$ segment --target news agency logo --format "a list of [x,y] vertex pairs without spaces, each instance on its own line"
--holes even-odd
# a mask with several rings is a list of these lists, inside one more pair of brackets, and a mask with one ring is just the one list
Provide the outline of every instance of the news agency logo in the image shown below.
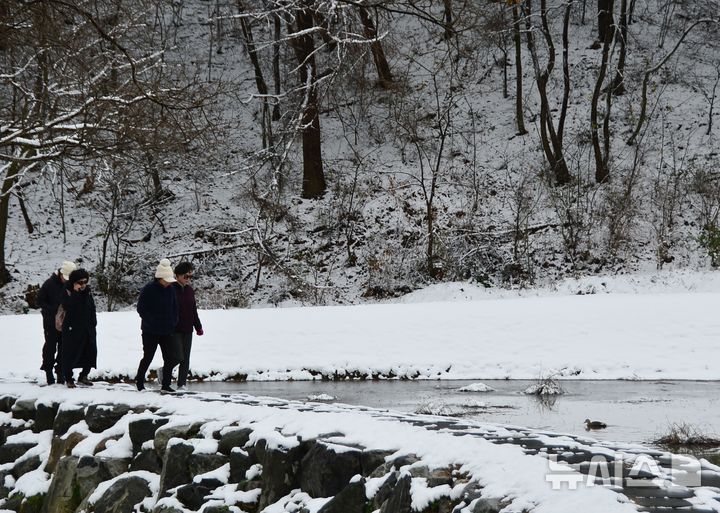
[[670,466],[661,466],[652,457],[645,455],[621,455],[614,456],[595,455],[587,462],[582,463],[582,471],[577,470],[568,464],[557,459],[557,455],[549,455],[548,460],[549,469],[545,480],[550,483],[553,490],[567,489],[574,490],[581,486],[588,487],[601,486],[626,488],[656,486],[651,480],[658,479],[671,481],[673,485],[689,487],[697,487],[701,485],[701,465],[697,459],[688,455],[670,455]]

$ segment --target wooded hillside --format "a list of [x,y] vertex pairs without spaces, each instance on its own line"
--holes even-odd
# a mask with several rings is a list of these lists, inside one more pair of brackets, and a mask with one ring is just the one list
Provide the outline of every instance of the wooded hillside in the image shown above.
[[437,281],[468,280],[488,286],[527,286],[569,275],[626,273],[654,269],[705,269],[720,265],[720,179],[715,101],[720,80],[719,2],[703,0],[532,0],[499,2],[466,0],[4,0],[0,12],[0,312],[18,312],[32,305],[32,286],[41,283],[64,259],[75,259],[92,273],[96,294],[107,310],[129,306],[161,257],[195,262],[200,302],[206,308],[288,303],[315,304],[349,303],[393,297]]

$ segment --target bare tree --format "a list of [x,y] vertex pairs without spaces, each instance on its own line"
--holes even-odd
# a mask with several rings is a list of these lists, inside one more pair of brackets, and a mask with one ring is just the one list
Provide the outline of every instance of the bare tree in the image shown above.
[[364,35],[370,43],[370,47],[378,74],[380,87],[388,88],[393,82],[392,74],[380,40],[379,39],[375,25],[367,9],[363,6],[358,6],[358,13],[360,17],[363,28]]
[[640,111],[635,128],[632,134],[626,141],[628,145],[634,144],[641,131],[642,127],[646,120],[647,108],[647,96],[650,78],[656,72],[672,57],[688,35],[696,26],[706,23],[718,23],[718,20],[710,18],[702,18],[691,23],[684,31],[678,39],[672,49],[665,54],[655,65],[648,67],[644,73],[640,101]]
[[606,181],[609,176],[609,170],[608,166],[610,147],[610,139],[609,128],[611,91],[608,91],[603,125],[604,129],[603,136],[604,144],[602,149],[600,146],[599,125],[598,118],[598,106],[607,72],[610,55],[610,50],[614,36],[614,25],[612,24],[613,10],[613,2],[609,2],[605,14],[606,20],[610,20],[610,28],[603,32],[602,49],[602,54],[601,61],[592,96],[590,120],[592,142],[595,160],[595,176],[596,182],[601,183]]
[[[145,0],[129,0],[100,5],[82,0],[50,0],[43,2],[9,1],[5,2],[3,43],[6,49],[0,56],[4,72],[0,77],[0,231],[0,286],[9,280],[4,248],[6,240],[10,197],[36,174],[41,173],[54,163],[59,164],[88,162],[110,153],[119,154],[150,146],[147,136],[148,131],[158,138],[169,137],[187,141],[191,136],[186,123],[177,113],[198,106],[192,86],[178,75],[172,76],[163,62],[165,56],[163,47],[142,46],[150,37],[145,28],[152,23],[144,18],[155,12]],[[148,112],[162,110],[166,120],[160,127],[147,125],[158,120],[147,116]],[[167,138],[162,144],[171,149]]]
[[516,121],[517,130],[519,135],[523,135],[527,133],[524,121],[523,108],[523,95],[522,54],[521,31],[519,9],[515,1],[512,6],[513,24],[513,32],[515,56],[515,79],[516,84],[515,99]]
[[628,11],[627,0],[621,0],[620,6],[619,23],[619,32],[615,30],[615,36],[620,45],[619,54],[615,77],[612,84],[612,91],[614,95],[621,95],[625,92],[624,81],[625,68],[627,52],[628,20]]
[[[549,25],[547,0],[540,0],[540,18],[541,22],[540,31],[546,44],[547,62],[543,68],[540,63],[538,50],[535,36],[536,28],[533,21],[535,15],[532,8],[532,0],[526,0],[523,10],[526,26],[526,36],[528,49],[531,55],[541,107],[540,116],[540,129],[542,148],[551,170],[556,185],[562,185],[570,182],[571,176],[563,152],[563,132],[569,94],[569,80],[564,80],[564,86],[561,112],[556,126],[549,99],[548,84],[555,66],[556,52],[552,34]],[[569,13],[572,3],[567,3],[565,8],[564,27],[569,23]],[[568,49],[564,47],[563,52],[567,56]]]
[[297,60],[301,86],[304,92],[300,125],[302,132],[303,168],[302,197],[311,199],[320,197],[325,193],[326,185],[323,166],[318,98],[318,76],[315,55],[315,45],[313,40],[314,20],[312,5],[312,0],[300,0],[294,9],[295,24],[288,27],[292,35],[291,43]]

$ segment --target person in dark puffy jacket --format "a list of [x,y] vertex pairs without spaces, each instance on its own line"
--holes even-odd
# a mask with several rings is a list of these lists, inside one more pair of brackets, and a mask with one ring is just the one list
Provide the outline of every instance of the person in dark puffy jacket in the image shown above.
[[54,367],[58,383],[64,383],[60,365],[62,348],[61,341],[61,332],[56,329],[55,318],[58,308],[61,303],[66,290],[65,285],[71,272],[76,269],[76,264],[70,261],[64,261],[59,269],[48,278],[41,286],[37,298],[37,303],[41,310],[43,321],[44,342],[42,350],[42,364],[40,369],[45,371],[47,384],[51,385],[55,383],[53,372]]
[[204,332],[198,313],[194,290],[190,283],[194,269],[190,262],[185,261],[178,264],[174,270],[176,281],[173,285],[177,297],[179,309],[179,320],[174,333],[176,344],[182,351],[183,358],[179,365],[177,385],[179,390],[185,388],[188,376],[191,349],[194,329],[198,336],[202,336]]
[[93,385],[88,376],[91,369],[97,367],[97,351],[96,330],[97,322],[95,302],[89,284],[89,273],[84,269],[78,269],[71,272],[66,287],[67,292],[61,304],[65,311],[62,327],[62,343],[61,366],[67,388],[75,388],[75,382],[73,378],[73,369],[78,368],[82,369],[78,379],[78,383],[89,386]]
[[161,388],[162,392],[175,392],[170,386],[173,368],[183,359],[172,335],[178,322],[178,306],[175,292],[171,286],[176,280],[169,260],[163,258],[157,267],[154,280],[146,284],[142,289],[139,296],[136,309],[141,318],[143,353],[135,379],[137,390],[144,390],[145,375],[153,359],[158,346],[160,346],[163,358],[163,372]]

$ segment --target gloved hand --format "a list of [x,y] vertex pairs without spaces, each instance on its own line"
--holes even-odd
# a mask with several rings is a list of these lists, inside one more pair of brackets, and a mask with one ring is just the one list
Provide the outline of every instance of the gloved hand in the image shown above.
[[204,334],[204,330],[201,328],[197,329],[196,328],[196,333],[198,336],[202,336]]

